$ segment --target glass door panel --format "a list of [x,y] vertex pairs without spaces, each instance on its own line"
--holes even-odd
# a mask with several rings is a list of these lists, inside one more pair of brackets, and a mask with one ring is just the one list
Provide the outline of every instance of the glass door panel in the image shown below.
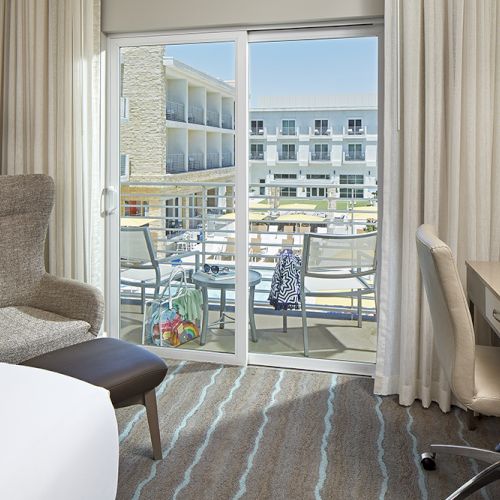
[[119,152],[120,156],[120,220],[119,337],[130,342],[168,349],[235,353],[235,275],[236,243],[235,230],[236,210],[235,205],[236,41],[124,46],[119,48],[120,90]]
[[[351,363],[354,372],[370,373],[371,368],[361,368],[375,363],[377,326],[374,288],[375,274],[367,272],[374,267],[376,232],[378,218],[377,175],[379,48],[377,35],[315,36],[308,40],[306,31],[295,40],[292,34],[257,34],[249,45],[250,106],[249,123],[252,128],[257,116],[267,132],[263,138],[249,134],[250,150],[255,151],[254,143],[263,144],[262,161],[250,155],[249,168],[250,245],[250,268],[263,276],[256,290],[254,310],[258,341],[249,344],[250,362],[315,369],[332,369],[330,363]],[[301,263],[305,260],[323,274],[320,278],[300,280]],[[291,135],[300,133],[297,143],[284,143],[283,135]],[[352,144],[351,135],[356,135],[356,144]],[[337,364],[335,370],[345,370]]]

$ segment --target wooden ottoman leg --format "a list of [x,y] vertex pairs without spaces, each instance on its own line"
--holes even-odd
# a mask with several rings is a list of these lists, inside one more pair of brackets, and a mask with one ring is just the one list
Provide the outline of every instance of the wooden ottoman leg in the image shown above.
[[152,389],[144,394],[144,402],[146,410],[152,445],[153,451],[153,456],[155,460],[162,460],[162,451],[160,433],[155,389]]

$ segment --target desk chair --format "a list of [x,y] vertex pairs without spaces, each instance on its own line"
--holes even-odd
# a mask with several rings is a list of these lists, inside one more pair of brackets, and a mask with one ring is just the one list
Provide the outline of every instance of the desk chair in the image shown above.
[[[496,347],[475,345],[474,329],[464,293],[450,248],[436,236],[432,226],[423,225],[418,228],[416,236],[419,261],[434,328],[434,342],[438,358],[455,397],[466,409],[469,418],[476,412],[481,414],[500,417],[500,348]],[[435,468],[435,453],[446,453],[474,458],[490,465],[453,493],[448,499],[460,499],[465,498],[482,487],[500,478],[500,453],[489,450],[463,446],[432,444],[430,453],[423,453],[422,464],[427,471]]]

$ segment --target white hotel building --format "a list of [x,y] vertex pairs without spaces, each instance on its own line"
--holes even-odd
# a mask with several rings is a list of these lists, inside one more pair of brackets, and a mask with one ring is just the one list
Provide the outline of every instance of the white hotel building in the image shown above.
[[[265,184],[280,183],[288,185],[281,188],[281,196],[301,197],[314,196],[327,197],[328,184],[363,184],[374,187],[377,183],[377,102],[375,94],[352,94],[346,95],[291,97],[287,96],[261,97],[256,106],[250,109],[250,184]],[[341,198],[346,197],[369,198],[374,188],[361,188],[354,191],[340,188],[333,195]],[[308,181],[315,183],[316,187],[307,187]],[[317,187],[318,183],[326,187]]]

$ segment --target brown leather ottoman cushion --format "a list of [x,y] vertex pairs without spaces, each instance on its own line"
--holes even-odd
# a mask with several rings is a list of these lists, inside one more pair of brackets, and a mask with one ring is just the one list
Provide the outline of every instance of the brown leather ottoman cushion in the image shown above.
[[44,354],[23,362],[22,364],[63,374],[109,390],[113,404],[118,405],[156,387],[163,381],[168,369],[164,361],[159,357],[143,348],[117,339],[105,338],[97,339],[63,348]]

